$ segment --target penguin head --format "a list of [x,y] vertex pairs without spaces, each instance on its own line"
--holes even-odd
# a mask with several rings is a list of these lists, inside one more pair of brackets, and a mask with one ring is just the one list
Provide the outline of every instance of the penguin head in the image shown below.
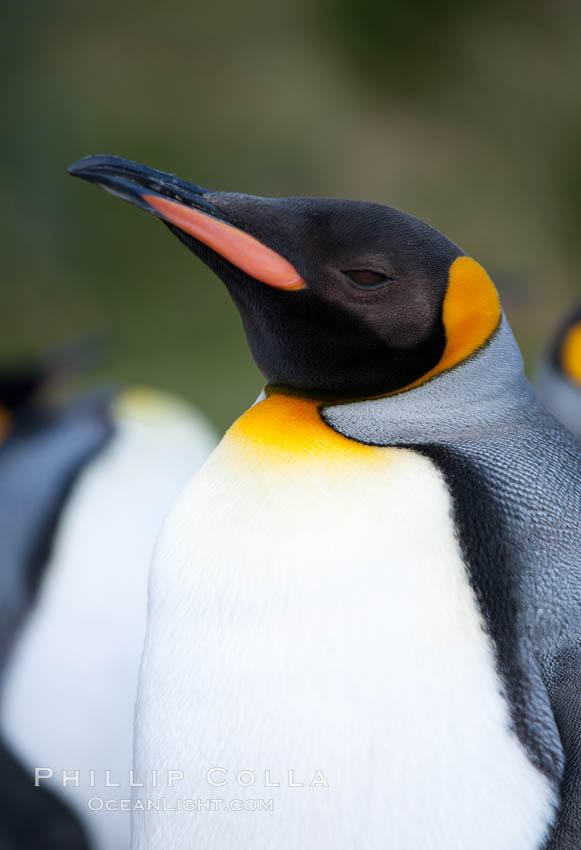
[[181,241],[222,279],[239,309],[253,358],[269,384],[324,400],[361,398],[398,392],[416,385],[466,359],[488,341],[499,324],[501,312],[495,288],[484,270],[442,234],[410,215],[379,203],[313,198],[266,198],[208,190],[163,173],[114,156],[86,157],[69,168],[70,173],[95,183],[162,219]]
[[557,331],[552,341],[548,355],[549,366],[560,374],[569,382],[581,390],[581,305],[578,305],[565,319]]
[[35,358],[21,364],[0,366],[0,443],[13,429],[18,420],[42,417],[50,414],[58,394],[53,391],[63,387],[69,379],[102,360],[105,340],[104,336],[92,336],[66,344],[56,351],[41,358]]

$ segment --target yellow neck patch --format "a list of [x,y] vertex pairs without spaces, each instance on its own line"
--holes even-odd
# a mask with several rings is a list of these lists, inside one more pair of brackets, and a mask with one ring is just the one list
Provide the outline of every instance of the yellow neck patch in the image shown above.
[[412,383],[390,394],[400,393],[420,385],[431,378],[454,367],[475,352],[488,340],[499,324],[502,311],[497,291],[492,281],[482,266],[470,257],[460,256],[451,264],[447,289],[443,305],[443,321],[446,337],[446,346],[441,359],[436,366]]
[[11,416],[7,409],[0,406],[0,442],[5,438],[10,430],[11,424]]
[[570,328],[566,335],[562,346],[561,355],[561,362],[563,370],[568,378],[573,382],[581,385],[581,322],[578,322]]
[[302,457],[310,463],[314,457],[321,459],[340,458],[342,463],[351,458],[376,457],[381,448],[368,446],[347,438],[330,428],[322,419],[319,412],[320,402],[281,394],[272,394],[249,409],[230,427],[224,441],[236,443],[238,449],[245,447],[257,451],[267,459],[292,460],[294,464]]

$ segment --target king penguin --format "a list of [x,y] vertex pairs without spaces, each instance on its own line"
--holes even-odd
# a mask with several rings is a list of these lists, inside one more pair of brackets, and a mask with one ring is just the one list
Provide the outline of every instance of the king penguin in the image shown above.
[[154,770],[163,787],[139,789],[134,798],[134,850],[272,850],[321,847],[336,850],[572,850],[581,846],[581,458],[573,437],[543,408],[524,376],[521,358],[492,282],[484,269],[445,236],[410,215],[377,203],[308,198],[265,198],[209,190],[115,156],[83,158],[69,170],[158,217],[224,281],[241,315],[251,352],[267,383],[261,397],[234,424],[183,493],[164,524],[150,580],[150,606],[138,699],[135,758],[141,781]]
[[545,355],[537,376],[536,387],[538,394],[547,407],[577,438],[581,440],[581,305],[577,305],[564,319],[555,334]]
[[104,807],[110,797],[130,797],[134,711],[139,663],[145,630],[147,575],[156,534],[173,499],[215,444],[212,431],[201,414],[169,396],[149,389],[96,390],[68,404],[51,399],[46,385],[58,382],[79,360],[77,345],[44,362],[24,368],[0,370],[0,527],[1,531],[0,612],[0,845],[3,850],[126,850],[130,845],[130,813]]

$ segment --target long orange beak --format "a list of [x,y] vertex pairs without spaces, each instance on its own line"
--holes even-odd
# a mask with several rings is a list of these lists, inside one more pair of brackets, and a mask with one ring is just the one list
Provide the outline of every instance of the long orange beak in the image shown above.
[[263,283],[280,290],[293,291],[306,288],[306,283],[291,263],[281,255],[248,233],[223,219],[222,215],[206,198],[208,191],[170,175],[114,156],[92,156],[83,158],[69,168],[69,173],[98,184],[110,192],[127,200],[158,217],[198,240],[245,273]]
[[279,289],[296,290],[305,288],[306,284],[293,266],[282,256],[249,234],[232,225],[180,203],[158,195],[144,194],[143,200],[159,213],[162,218],[200,241],[247,274],[264,283]]

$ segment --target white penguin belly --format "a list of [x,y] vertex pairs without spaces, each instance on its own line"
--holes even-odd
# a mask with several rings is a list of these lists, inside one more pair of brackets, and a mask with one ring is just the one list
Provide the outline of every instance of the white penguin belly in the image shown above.
[[[162,786],[170,770],[184,773],[172,786],[139,792],[133,846],[139,850],[194,850],[291,850],[320,847],[329,850],[539,850],[552,819],[554,800],[548,783],[530,762],[512,731],[491,644],[485,633],[454,534],[449,495],[440,473],[429,460],[408,450],[362,447],[352,455],[340,445],[321,457],[309,449],[282,459],[227,437],[181,498],[169,519],[160,544],[150,588],[150,613],[139,695],[136,758],[141,779],[154,769]],[[191,807],[192,811],[141,814],[141,806],[163,797],[168,808]]]

